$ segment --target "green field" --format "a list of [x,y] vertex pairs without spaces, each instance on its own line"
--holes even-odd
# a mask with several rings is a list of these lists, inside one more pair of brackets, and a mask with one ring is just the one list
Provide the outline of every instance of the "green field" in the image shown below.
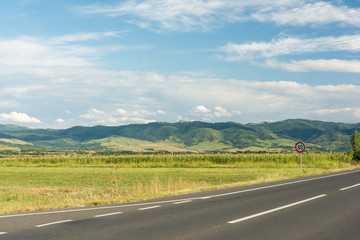
[[[292,178],[300,176],[299,159],[299,154],[210,154],[192,155],[188,154],[171,156],[172,155],[113,155],[107,156],[68,154],[57,155],[49,153],[43,156],[1,156],[0,161],[0,213],[40,210],[69,207],[74,207],[115,203],[134,201],[210,189]],[[303,157],[303,175],[310,175],[347,169],[357,167],[351,160],[351,155],[340,153],[305,153]]]

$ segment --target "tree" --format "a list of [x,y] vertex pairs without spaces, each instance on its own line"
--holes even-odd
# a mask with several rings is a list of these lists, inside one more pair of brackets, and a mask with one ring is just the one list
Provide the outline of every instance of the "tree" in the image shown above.
[[360,139],[359,132],[357,130],[352,134],[351,145],[352,143],[353,156],[353,160],[358,161],[360,161]]

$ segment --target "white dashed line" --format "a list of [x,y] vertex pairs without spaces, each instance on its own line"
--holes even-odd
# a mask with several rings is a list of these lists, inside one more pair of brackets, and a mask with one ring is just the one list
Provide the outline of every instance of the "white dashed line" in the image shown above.
[[52,225],[64,223],[68,222],[72,222],[74,220],[64,220],[60,221],[54,222],[38,225],[34,226],[38,228],[47,226]]
[[177,205],[175,204],[181,204],[191,202],[191,200],[183,200],[185,201],[174,202],[173,204]]
[[359,184],[357,184],[347,187],[340,189],[340,191],[348,190],[349,189],[360,186],[360,182]]
[[215,197],[218,195],[213,195],[215,196],[208,196],[197,198],[203,200],[213,198],[211,197]]
[[142,208],[137,209],[140,211],[151,209],[158,208],[162,206],[158,205],[156,206],[154,206]]
[[0,232],[0,235],[4,235],[8,233],[6,232]]
[[286,205],[276,208],[266,211],[255,214],[245,217],[231,221],[227,222],[231,224],[232,224],[244,221],[257,217],[274,212],[287,208],[297,205],[307,202],[323,197],[327,196],[326,194],[322,194],[322,195],[317,196],[307,199],[290,204]]
[[112,213],[104,214],[100,215],[96,215],[93,217],[97,218],[109,216],[121,214],[123,212],[114,212]]

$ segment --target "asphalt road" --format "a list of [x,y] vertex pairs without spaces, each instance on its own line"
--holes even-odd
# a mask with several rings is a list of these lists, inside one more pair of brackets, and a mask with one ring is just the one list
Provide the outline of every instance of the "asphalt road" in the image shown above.
[[96,239],[158,239],[233,239],[270,240],[275,239],[295,240],[300,239],[315,240],[345,240],[360,240],[360,169],[356,170],[277,182],[225,189],[165,198],[142,202],[86,208],[62,209],[45,212],[36,212],[0,215],[0,239],[48,239],[64,239],[68,240],[79,239],[89,240]]

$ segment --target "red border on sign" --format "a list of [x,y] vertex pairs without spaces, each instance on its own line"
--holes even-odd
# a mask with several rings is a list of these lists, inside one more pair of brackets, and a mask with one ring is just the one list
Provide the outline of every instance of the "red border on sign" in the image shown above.
[[[304,152],[305,151],[305,144],[302,142],[297,142],[295,146],[295,150],[300,153]],[[304,147],[304,149],[301,151],[298,150],[297,147],[298,144],[302,144]]]

